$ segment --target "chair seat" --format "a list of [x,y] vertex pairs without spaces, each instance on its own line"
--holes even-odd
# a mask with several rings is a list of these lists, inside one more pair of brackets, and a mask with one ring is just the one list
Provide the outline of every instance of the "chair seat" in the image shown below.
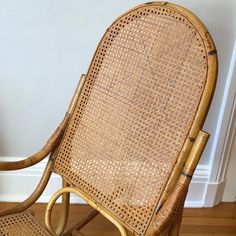
[[24,213],[15,214],[7,216],[1,217],[0,218],[0,235],[3,236],[49,236],[51,235],[30,213],[26,212],[22,212]]

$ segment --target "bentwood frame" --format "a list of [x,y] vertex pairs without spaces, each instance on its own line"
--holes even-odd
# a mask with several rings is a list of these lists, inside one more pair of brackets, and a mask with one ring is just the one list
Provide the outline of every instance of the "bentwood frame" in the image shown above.
[[[218,65],[216,49],[213,41],[207,29],[196,16],[186,9],[174,4],[163,2],[157,2],[153,3],[147,3],[138,7],[150,4],[154,4],[174,9],[188,19],[197,30],[201,37],[207,53],[207,77],[205,87],[192,125],[178,158],[158,205],[156,215],[151,223],[153,227],[148,228],[147,235],[165,235],[174,236],[179,235],[179,231],[182,217],[183,206],[187,193],[189,184],[202,153],[209,137],[209,134],[203,131],[202,127],[211,102],[216,82]],[[47,227],[52,235],[70,235],[73,230],[82,228],[85,225],[99,213],[103,214],[106,218],[116,225],[122,236],[126,236],[128,231],[135,234],[130,227],[124,224],[117,218],[87,195],[76,188],[63,177],[63,188],[54,195],[48,205],[45,218]],[[46,187],[52,173],[54,163],[57,152],[64,133],[68,126],[72,114],[86,80],[86,75],[82,75],[74,96],[63,120],[54,133],[49,139],[43,148],[34,155],[27,158],[21,161],[15,162],[0,162],[0,170],[2,171],[23,169],[33,165],[39,162],[45,158],[50,154],[46,168],[40,181],[37,187],[30,197],[23,202],[9,209],[0,212],[0,216],[21,212],[33,205],[40,196]],[[88,216],[70,230],[63,233],[68,219],[69,209],[69,198],[71,192],[75,193],[88,202],[95,210],[91,212]],[[54,230],[51,225],[51,212],[56,199],[62,195],[62,209],[61,218],[57,228]]]

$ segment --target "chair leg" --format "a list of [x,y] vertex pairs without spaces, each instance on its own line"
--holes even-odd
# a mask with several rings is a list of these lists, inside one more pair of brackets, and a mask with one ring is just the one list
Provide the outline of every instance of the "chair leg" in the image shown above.
[[81,232],[74,230],[71,235],[72,236],[84,236]]
[[181,228],[181,223],[176,223],[178,224],[172,225],[172,227],[170,229],[168,236],[179,236],[180,226]]
[[[58,225],[57,224],[56,233],[59,235],[61,235],[65,228],[68,220],[69,212],[70,197],[70,193],[64,193],[62,196],[62,201],[61,208],[62,206],[61,214]],[[62,183],[63,187],[68,187],[69,185],[65,179],[62,179]]]
[[92,210],[89,214],[78,223],[71,228],[66,232],[62,235],[65,236],[70,236],[72,234],[73,236],[72,232],[78,230],[79,230],[85,226],[87,224],[95,217],[100,213],[96,210]]
[[[157,235],[160,236],[168,236],[169,235],[170,227],[168,227],[159,234]],[[156,236],[156,235],[155,234],[155,236]]]

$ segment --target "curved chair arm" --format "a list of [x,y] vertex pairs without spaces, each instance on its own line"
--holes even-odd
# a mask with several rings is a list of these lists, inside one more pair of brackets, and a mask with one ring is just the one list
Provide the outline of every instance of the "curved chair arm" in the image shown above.
[[15,170],[26,168],[38,163],[46,157],[57,148],[61,140],[66,127],[70,117],[70,115],[72,112],[78,99],[83,86],[85,81],[86,75],[82,74],[77,87],[75,91],[74,95],[71,101],[68,109],[64,118],[58,127],[42,149],[38,152],[32,156],[29,157],[23,160],[14,162],[0,162],[0,171]]
[[53,236],[57,236],[58,235],[54,230],[52,227],[51,221],[51,217],[52,209],[57,199],[62,195],[66,193],[73,193],[77,195],[83,199],[91,206],[98,211],[104,216],[112,223],[115,225],[121,234],[121,236],[128,236],[128,234],[126,228],[110,214],[111,213],[96,203],[87,195],[80,190],[72,187],[65,187],[63,188],[62,188],[54,194],[48,203],[47,206],[45,213],[45,224],[48,230]]
[[52,155],[53,157],[53,152],[50,156],[46,166],[43,174],[37,187],[31,195],[30,197],[29,197],[24,201],[8,209],[1,211],[0,212],[0,217],[3,216],[7,215],[21,212],[27,209],[35,203],[41,195],[44,190],[45,189],[50,178],[52,172],[53,160]]
[[35,154],[23,160],[14,162],[0,162],[0,171],[15,170],[22,169],[33,165],[39,162],[49,155],[52,151],[54,151],[57,146],[58,146],[60,142],[67,124],[70,116],[71,115],[67,112],[63,120],[53,134],[49,139],[43,148]]

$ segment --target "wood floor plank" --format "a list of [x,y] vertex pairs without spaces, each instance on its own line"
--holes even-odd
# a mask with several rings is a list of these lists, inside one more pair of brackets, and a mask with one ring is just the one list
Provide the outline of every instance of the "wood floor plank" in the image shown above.
[[[196,209],[192,208],[188,208],[184,209],[183,218],[181,229],[180,236],[236,236],[236,202],[234,203],[223,203],[213,208],[200,208]],[[99,215],[85,227],[83,229],[81,232],[83,236],[118,236],[120,235],[115,226],[113,225],[101,215]],[[70,215],[68,224],[67,228],[68,228],[75,224],[92,209],[87,205],[81,205],[75,204],[70,207]],[[34,204],[30,209],[35,213],[35,217],[42,223],[44,224],[44,214],[46,206],[45,204]],[[54,226],[57,224],[60,214],[60,206],[58,203],[53,210],[53,217],[52,221]],[[14,203],[0,203],[0,210],[14,205]]]
[[211,226],[218,225],[229,226],[236,225],[236,218],[227,218],[221,217],[214,218],[213,216],[211,217],[206,218],[196,217],[184,217],[182,223],[185,225],[192,225],[194,221],[194,225],[207,225]]

